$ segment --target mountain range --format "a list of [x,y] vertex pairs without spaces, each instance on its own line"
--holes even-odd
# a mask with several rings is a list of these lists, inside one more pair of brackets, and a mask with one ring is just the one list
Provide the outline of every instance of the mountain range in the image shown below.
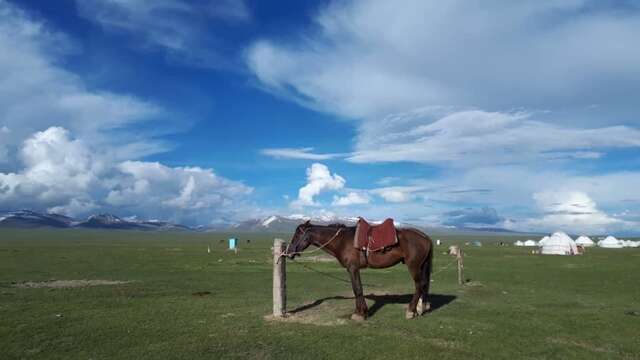
[[[236,223],[194,227],[157,220],[140,220],[134,217],[122,218],[112,214],[100,214],[92,215],[85,219],[81,220],[58,214],[50,213],[40,213],[28,210],[0,212],[0,228],[78,228],[101,229],[137,230],[156,231],[195,231],[218,232],[257,233],[290,233],[300,224],[308,220],[315,224],[324,225],[332,223],[341,223],[347,225],[355,225],[358,219],[357,217],[342,217],[328,216],[310,217],[303,215],[291,215],[287,216],[275,215],[262,218],[251,219]],[[487,233],[515,233],[509,230],[494,228],[488,229],[474,228],[427,227],[396,222],[396,227],[411,226],[419,228],[431,234],[465,234],[474,233],[478,234]]]
[[40,213],[28,210],[20,210],[16,211],[0,212],[0,228],[38,228],[42,227],[57,228],[83,228],[106,229],[147,230],[173,231],[180,230],[192,230],[189,227],[168,222],[153,220],[138,220],[134,218],[128,218],[124,219],[111,214],[100,214],[92,215],[84,220],[79,220],[63,215],[51,213]]

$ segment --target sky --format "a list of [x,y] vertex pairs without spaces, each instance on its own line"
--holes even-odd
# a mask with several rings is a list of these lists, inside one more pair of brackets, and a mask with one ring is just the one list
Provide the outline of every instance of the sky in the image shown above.
[[0,0],[0,210],[31,209],[81,217],[100,212],[202,225],[229,223],[276,214],[284,215],[392,217],[402,222],[435,226],[480,227],[543,232],[559,230],[591,234],[640,232],[640,46],[640,1],[576,0],[524,1],[339,0],[334,1],[170,0],[62,0],[58,1]]

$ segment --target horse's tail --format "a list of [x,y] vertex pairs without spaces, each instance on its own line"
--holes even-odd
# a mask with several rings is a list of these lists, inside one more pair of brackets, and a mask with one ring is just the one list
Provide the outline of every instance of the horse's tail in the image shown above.
[[427,264],[425,272],[425,276],[426,275],[430,278],[432,272],[433,264],[433,251],[434,253],[433,241],[430,241],[429,252],[428,250],[427,260]]
[[429,291],[433,266],[433,254],[434,252],[433,241],[431,241],[430,237],[426,236],[427,242],[429,248],[425,260],[425,262],[422,267],[422,281],[421,285],[422,291],[420,299],[420,305],[419,313],[423,313],[430,310],[431,306],[428,299],[429,297]]

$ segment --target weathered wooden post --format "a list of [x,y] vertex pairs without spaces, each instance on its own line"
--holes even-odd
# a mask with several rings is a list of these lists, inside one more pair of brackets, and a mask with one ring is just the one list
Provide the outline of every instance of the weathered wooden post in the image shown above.
[[464,282],[464,277],[463,273],[464,267],[463,260],[464,256],[463,253],[463,249],[460,247],[457,252],[456,259],[457,259],[458,279],[458,284],[463,286]]
[[273,317],[283,317],[286,313],[286,258],[281,255],[286,251],[286,244],[284,240],[275,238],[274,242],[273,251]]

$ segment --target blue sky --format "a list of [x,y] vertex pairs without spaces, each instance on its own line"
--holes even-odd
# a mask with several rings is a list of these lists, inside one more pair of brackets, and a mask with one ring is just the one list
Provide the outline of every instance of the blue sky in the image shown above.
[[640,90],[640,49],[635,44],[640,28],[640,1],[492,1],[475,4],[464,1],[326,1],[158,0],[70,0],[53,2],[0,0],[0,75],[0,209],[29,208],[81,217],[103,211],[196,224],[230,222],[273,214],[291,214],[390,217],[417,224],[508,228],[516,230],[635,233],[640,225],[640,149],[637,94]]

